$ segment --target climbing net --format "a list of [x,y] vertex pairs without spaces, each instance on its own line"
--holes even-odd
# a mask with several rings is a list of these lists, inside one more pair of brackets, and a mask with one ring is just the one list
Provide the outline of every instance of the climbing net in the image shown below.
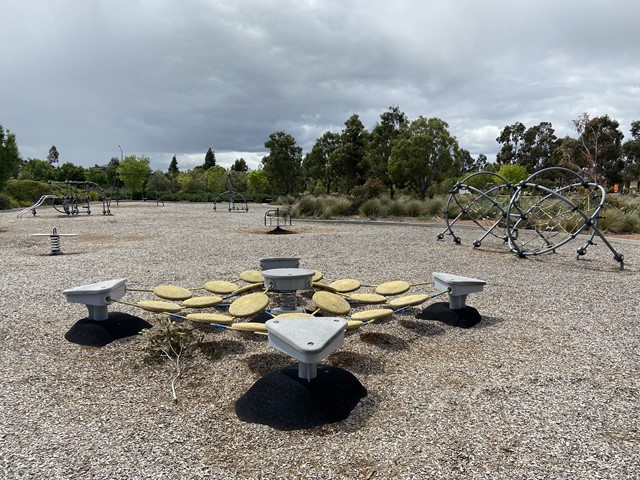
[[562,167],[551,167],[536,172],[520,183],[513,184],[494,172],[477,172],[466,177],[454,186],[449,196],[445,212],[447,227],[436,237],[440,240],[450,234],[456,244],[461,244],[461,239],[454,229],[455,224],[467,220],[482,231],[481,235],[473,241],[473,248],[479,248],[485,238],[491,235],[504,241],[512,252],[523,258],[553,252],[577,237],[585,241],[577,250],[577,259],[584,255],[597,235],[610,250],[622,269],[624,265],[624,256],[615,250],[597,225],[606,201],[606,190],[600,185],[586,180],[581,174]]

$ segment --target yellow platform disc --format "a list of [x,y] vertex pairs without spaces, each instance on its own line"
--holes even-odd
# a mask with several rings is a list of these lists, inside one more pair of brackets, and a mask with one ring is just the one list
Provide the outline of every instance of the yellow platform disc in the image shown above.
[[214,323],[224,325],[229,325],[233,322],[234,318],[223,314],[213,313],[192,313],[185,315],[187,319],[194,322],[201,323],[209,324]]
[[222,298],[218,296],[196,296],[183,301],[181,306],[188,308],[202,308],[211,307],[219,304],[222,302]]
[[255,315],[265,310],[269,303],[269,297],[265,294],[261,292],[254,293],[239,297],[230,304],[229,309],[229,314],[235,317],[247,317]]
[[285,318],[298,318],[309,317],[314,318],[315,316],[309,313],[303,312],[292,312],[288,313],[284,313],[277,315],[273,317],[274,319]]
[[315,288],[323,290],[334,293],[336,293],[336,290],[332,287],[330,285],[324,284],[317,282],[312,282],[312,286]]
[[263,332],[267,332],[267,328],[266,328],[265,324],[257,322],[238,322],[230,325],[230,329],[238,331],[250,332],[254,332],[258,333]]
[[412,306],[421,304],[427,301],[430,297],[430,295],[424,294],[413,294],[415,295],[410,295],[396,298],[388,302],[393,308],[399,308],[407,306]]
[[382,295],[397,295],[405,292],[409,290],[410,286],[409,282],[403,281],[391,281],[378,285],[375,289],[375,293]]
[[314,269],[314,274],[311,281],[316,282],[322,279],[323,278],[323,274],[321,271],[315,270]]
[[217,281],[213,280],[215,281],[211,281],[204,283],[203,287],[210,292],[218,294],[229,294],[233,292],[238,289],[238,285],[228,281]]
[[359,320],[348,320],[348,322],[346,330],[350,331],[351,330],[355,330],[359,328],[364,324],[363,321]]
[[371,321],[387,317],[393,314],[393,309],[372,309],[353,313],[351,316],[351,320]]
[[334,315],[346,315],[351,309],[349,303],[342,297],[334,293],[326,291],[319,291],[313,294],[312,300],[319,309]]
[[340,279],[329,284],[335,291],[339,293],[343,293],[352,292],[360,288],[361,284],[360,280],[352,279]]
[[159,285],[153,289],[153,293],[157,296],[164,299],[175,301],[179,301],[191,298],[193,295],[192,291],[182,287],[170,285]]
[[376,304],[385,303],[387,300],[387,298],[381,295],[373,293],[352,293],[348,298],[353,301],[364,304]]
[[264,288],[264,283],[254,283],[247,285],[236,290],[232,292],[235,295],[239,295],[245,293],[249,291],[255,290],[260,288]]
[[248,283],[264,283],[264,277],[260,271],[256,270],[246,270],[239,274],[240,279]]
[[177,313],[181,311],[181,307],[175,303],[159,301],[140,301],[136,303],[138,307],[148,311],[155,312]]

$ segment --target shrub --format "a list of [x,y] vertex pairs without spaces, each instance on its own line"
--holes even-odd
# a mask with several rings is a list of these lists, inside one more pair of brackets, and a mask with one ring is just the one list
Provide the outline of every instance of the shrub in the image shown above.
[[359,213],[364,216],[370,218],[374,218],[379,217],[382,213],[381,203],[379,199],[374,198],[366,201],[361,205],[359,209]]
[[299,200],[292,210],[294,215],[298,217],[313,217],[320,216],[323,211],[323,207],[322,203],[319,198],[311,195],[306,195]]
[[379,208],[385,216],[391,216],[402,217],[407,215],[406,207],[406,202],[401,199],[397,199],[388,202],[383,206],[381,202],[379,202]]
[[602,230],[609,233],[623,233],[625,228],[624,213],[620,210],[612,208],[605,208],[601,214],[599,221],[599,225]]
[[0,210],[6,210],[12,208],[11,204],[11,200],[9,196],[5,194],[1,193],[0,194]]
[[323,209],[323,216],[325,217],[346,216],[352,213],[352,202],[348,198],[344,197],[325,197],[325,202]]
[[28,206],[34,204],[41,196],[50,194],[49,183],[31,180],[19,180],[11,179],[7,181],[6,190],[6,194],[16,200],[21,206]]

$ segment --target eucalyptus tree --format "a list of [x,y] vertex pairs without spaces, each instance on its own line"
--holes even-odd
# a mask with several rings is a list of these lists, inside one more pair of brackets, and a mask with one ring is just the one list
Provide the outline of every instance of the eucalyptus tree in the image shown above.
[[388,111],[381,114],[379,122],[375,124],[370,134],[367,152],[367,156],[371,169],[371,177],[381,180],[388,189],[392,199],[394,195],[394,185],[388,173],[388,166],[394,141],[405,131],[409,124],[407,116],[400,110],[398,106],[391,106]]
[[340,145],[340,134],[328,131],[326,131],[322,136],[317,139],[309,153],[305,156],[302,162],[302,172],[306,182],[314,189],[319,181],[326,193],[330,193],[334,183],[335,178],[329,166],[329,158]]
[[4,130],[0,123],[0,190],[4,187],[9,178],[17,176],[21,160],[20,154],[17,145],[15,134],[8,130]]
[[340,181],[343,193],[349,194],[354,186],[365,182],[369,171],[369,165],[366,155],[369,134],[364,127],[357,114],[353,114],[345,123],[345,127],[340,134],[340,145],[329,156],[329,168],[330,174]]
[[262,159],[263,170],[270,187],[271,193],[288,195],[298,193],[301,179],[302,148],[296,145],[296,141],[293,136],[282,131],[278,131],[271,134],[268,141],[265,142],[265,147],[269,150],[269,154]]
[[395,142],[391,152],[391,158],[389,164],[389,176],[397,187],[409,186],[422,200],[426,197],[429,187],[434,184],[448,177],[455,177],[460,173],[459,148],[456,138],[449,133],[447,123],[438,118],[427,119],[421,116],[412,122],[406,131],[402,133]]
[[528,128],[519,121],[514,124],[505,126],[496,141],[502,145],[501,149],[496,156],[496,160],[499,165],[516,163],[524,166],[529,173],[552,165],[553,151],[558,144],[552,124],[548,122],[542,122],[535,126]]
[[622,154],[622,142],[624,135],[619,129],[619,122],[611,118],[607,115],[591,118],[586,112],[573,121],[573,123],[578,134],[580,147],[579,151],[578,164],[584,167],[587,174],[596,182],[603,182],[610,185],[621,181],[625,164]]
[[625,161],[624,174],[627,178],[636,180],[640,179],[640,121],[635,121],[631,123],[631,134],[632,138],[624,143],[622,147]]

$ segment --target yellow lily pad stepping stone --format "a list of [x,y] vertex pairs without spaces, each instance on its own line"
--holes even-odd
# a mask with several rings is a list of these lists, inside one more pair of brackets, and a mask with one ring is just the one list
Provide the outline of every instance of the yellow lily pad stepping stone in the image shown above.
[[221,294],[228,294],[232,293],[238,289],[238,285],[228,281],[218,281],[217,280],[206,282],[203,286],[203,288],[212,293]]
[[349,303],[342,297],[334,293],[326,291],[319,291],[313,294],[312,300],[318,308],[334,315],[346,315],[351,309]]
[[316,282],[322,279],[323,278],[323,274],[321,271],[315,270],[314,269],[314,274],[311,281]]
[[254,293],[239,297],[230,304],[229,309],[229,314],[235,317],[247,317],[255,315],[265,310],[269,303],[270,299],[265,293],[259,292]]
[[264,283],[264,277],[260,271],[256,270],[246,270],[239,274],[240,279],[248,283]]
[[289,312],[285,313],[279,314],[273,317],[274,319],[285,318],[304,318],[309,317],[314,318],[316,317],[312,314],[304,312]]
[[317,282],[312,282],[312,286],[315,288],[323,290],[334,293],[337,293],[335,289],[331,286],[326,284],[324,284]]
[[193,313],[185,315],[187,319],[194,322],[208,324],[214,323],[224,325],[230,325],[234,321],[233,317],[228,316],[223,314],[215,313]]
[[264,288],[264,283],[253,283],[248,285],[247,285],[236,290],[232,292],[232,294],[237,295],[239,295],[245,293],[249,291],[255,290],[260,288]]
[[400,308],[402,307],[419,305],[427,301],[431,296],[426,294],[413,294],[415,295],[410,295],[396,298],[388,302],[393,308]]
[[375,293],[386,296],[391,295],[398,295],[403,293],[409,290],[411,286],[408,282],[404,281],[391,281],[379,285],[375,287]]
[[169,302],[159,301],[140,301],[136,303],[138,307],[148,311],[162,313],[176,313],[181,311],[181,306],[177,304]]
[[218,296],[197,296],[185,300],[182,302],[182,306],[188,308],[202,308],[211,307],[219,304],[222,302],[222,298]]
[[374,293],[352,293],[348,298],[353,301],[364,304],[376,304],[385,303],[387,300],[387,298],[381,295]]
[[387,317],[393,314],[395,312],[391,309],[373,309],[369,310],[366,310],[354,313],[351,316],[351,320],[372,321]]
[[341,293],[345,293],[354,291],[360,288],[361,284],[360,280],[352,279],[343,279],[332,282],[328,285],[333,288],[336,292]]
[[247,332],[261,333],[262,332],[266,333],[267,331],[265,324],[257,322],[238,322],[231,324],[229,328],[233,330]]
[[193,292],[190,290],[182,287],[171,285],[159,285],[154,288],[153,291],[154,294],[159,297],[167,300],[178,301],[189,299],[193,296]]
[[364,323],[363,321],[359,320],[348,320],[347,322],[347,326],[346,330],[348,331],[355,330],[361,327]]

